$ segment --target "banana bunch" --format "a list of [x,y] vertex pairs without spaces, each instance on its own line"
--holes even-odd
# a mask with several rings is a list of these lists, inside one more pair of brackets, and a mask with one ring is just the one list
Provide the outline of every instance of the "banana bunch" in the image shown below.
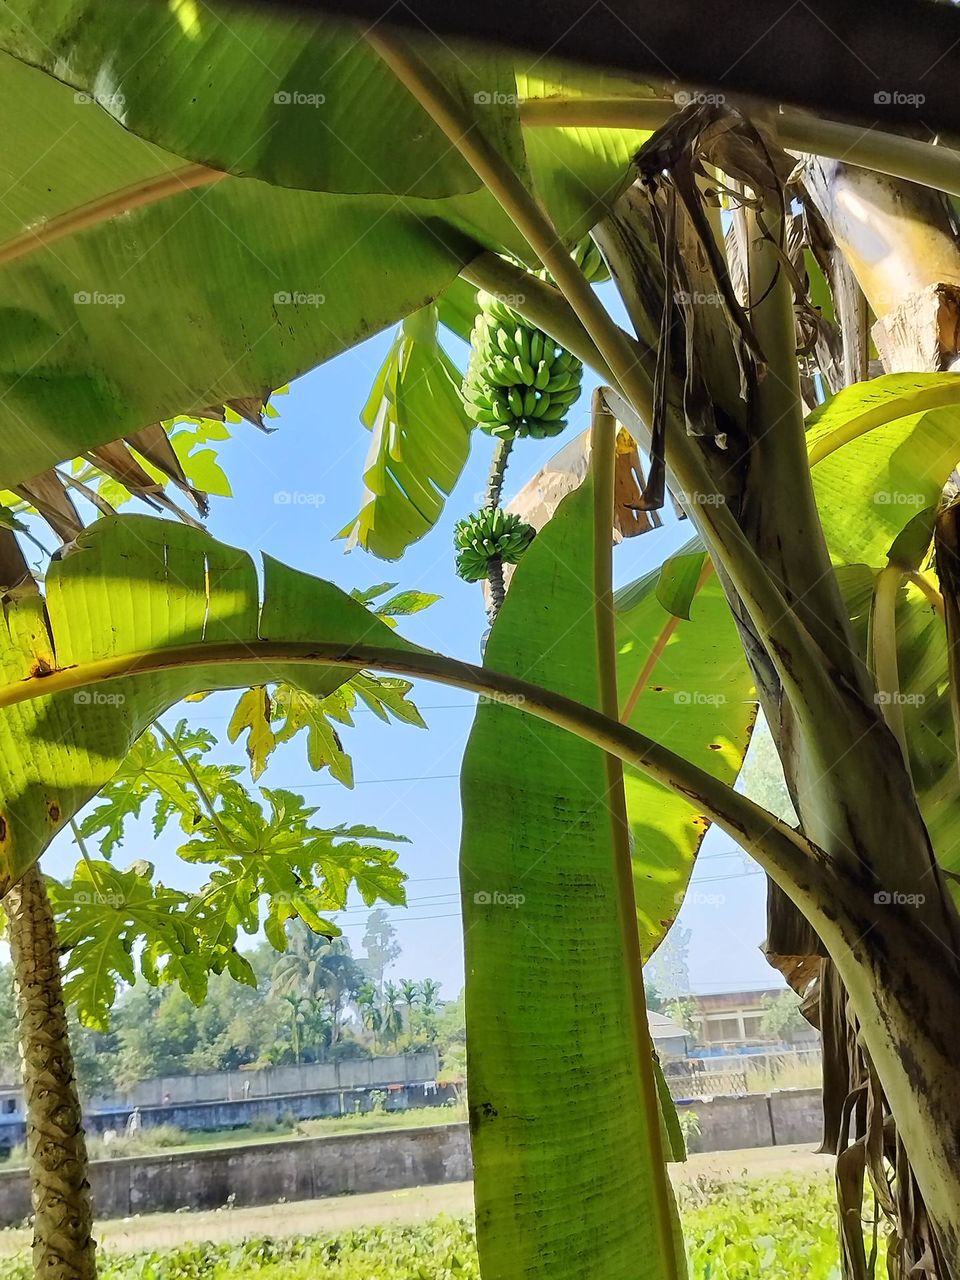
[[580,394],[582,363],[542,331],[532,326],[497,296],[479,290],[477,297],[479,310],[471,337],[472,350],[463,389],[467,413],[485,432],[500,438],[534,437],[538,439],[559,434],[566,425],[567,411]]
[[572,252],[571,256],[591,284],[600,283],[610,279],[610,274],[602,257],[599,249],[591,237],[587,236],[579,242]]
[[479,581],[487,577],[490,559],[498,558],[505,563],[516,564],[535,536],[534,528],[514,514],[508,514],[498,507],[493,509],[483,509],[457,522],[454,532],[454,544],[457,551],[456,566],[458,575],[467,582]]

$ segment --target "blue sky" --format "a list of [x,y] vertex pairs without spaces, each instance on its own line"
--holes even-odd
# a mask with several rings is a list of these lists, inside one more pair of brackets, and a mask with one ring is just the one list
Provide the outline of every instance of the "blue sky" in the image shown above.
[[[275,404],[281,415],[269,437],[243,423],[219,452],[234,491],[231,499],[213,499],[208,527],[215,537],[255,553],[259,550],[348,588],[386,581],[439,594],[441,601],[403,624],[404,634],[418,643],[477,662],[486,621],[479,588],[462,583],[453,572],[452,524],[479,504],[493,447],[489,437],[476,431],[470,460],[437,528],[396,563],[384,563],[358,549],[347,555],[335,535],[359,509],[369,436],[358,416],[392,336],[385,332],[300,379]],[[399,724],[385,726],[367,711],[358,711],[355,730],[343,730],[344,745],[354,758],[356,785],[352,791],[308,766],[302,739],[279,747],[262,782],[299,791],[320,807],[318,822],[364,821],[407,835],[412,843],[402,847],[401,864],[409,876],[407,909],[389,909],[403,950],[393,976],[440,978],[446,997],[454,997],[464,981],[456,879],[460,816],[457,773],[474,712],[470,694],[422,683],[413,694],[430,728],[427,732]],[[764,927],[764,879],[722,833],[708,834],[679,922],[692,930],[689,957],[692,988],[709,992],[776,985],[776,976],[759,954]],[[171,829],[156,842],[147,823],[133,828],[116,860],[122,864],[144,856],[155,863],[162,880],[186,888],[200,884],[203,870],[180,862],[173,853],[178,835]],[[618,584],[644,573],[690,536],[690,528],[667,515],[667,527],[621,544],[614,561]],[[588,425],[590,379],[560,440],[518,443],[504,489],[508,498],[568,439]],[[225,737],[217,757],[244,763],[243,749],[225,743],[226,725],[237,695],[218,694],[201,703],[174,710],[164,718],[171,726],[181,714]],[[61,835],[43,859],[51,874],[64,874],[78,856],[68,835]],[[338,919],[359,953],[367,910],[359,901]],[[310,501],[277,502],[278,493],[318,495]],[[615,305],[609,285],[603,291],[608,305]]]

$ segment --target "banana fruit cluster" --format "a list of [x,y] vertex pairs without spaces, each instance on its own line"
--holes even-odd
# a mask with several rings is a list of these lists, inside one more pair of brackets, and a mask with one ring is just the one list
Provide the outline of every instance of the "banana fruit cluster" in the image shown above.
[[600,283],[610,279],[610,275],[599,249],[591,237],[587,236],[579,242],[572,252],[571,256],[591,284]]
[[492,559],[499,558],[503,563],[516,564],[535,536],[534,528],[514,514],[505,512],[500,507],[483,509],[457,522],[454,532],[454,543],[457,551],[456,566],[458,575],[467,582],[479,581],[487,577],[489,564]]
[[479,311],[471,337],[471,355],[462,392],[468,414],[487,434],[506,439],[530,436],[537,439],[558,434],[565,428],[567,412],[580,395],[582,363],[545,333],[532,326],[500,298],[481,290],[477,296]]

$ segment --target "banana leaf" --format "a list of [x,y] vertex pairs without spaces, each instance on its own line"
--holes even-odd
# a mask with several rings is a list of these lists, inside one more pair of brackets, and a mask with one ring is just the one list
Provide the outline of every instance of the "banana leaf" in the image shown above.
[[[444,292],[481,250],[505,251],[536,266],[526,242],[445,141],[439,157],[427,118],[386,68],[361,52],[368,79],[350,79],[359,64],[337,62],[340,36],[308,38],[302,24],[272,20],[247,47],[206,6],[139,4],[118,23],[115,5],[99,2],[37,5],[0,14],[0,129],[6,141],[0,163],[5,198],[0,206],[0,394],[4,411],[0,449],[0,488],[9,488],[64,460],[179,414],[199,415],[228,401],[264,398],[267,393],[409,314]],[[625,178],[628,154],[615,130],[538,130],[538,172],[531,179],[564,234],[572,240]],[[434,67],[510,163],[525,173],[518,147],[516,91],[511,70],[476,71],[488,86],[468,94],[473,75],[438,56]],[[334,147],[321,107],[272,102],[286,75],[302,75],[311,94],[320,64],[342,85],[334,98],[349,120],[348,149]],[[295,191],[209,166],[306,187],[328,189]],[[262,138],[251,119],[264,114]],[[302,44],[303,64],[289,61]]]
[[[486,1280],[523,1277],[568,1280],[594,1274],[608,1280],[661,1280],[681,1273],[683,1265],[664,1173],[660,1116],[645,1009],[635,1001],[640,957],[634,970],[624,930],[634,930],[633,906],[617,873],[618,859],[628,856],[620,774],[594,746],[531,720],[500,701],[479,706],[463,764],[461,869],[467,980],[468,1077],[480,1261]],[[604,705],[597,666],[603,640],[594,600],[598,553],[609,555],[610,509],[594,520],[594,479],[567,496],[521,562],[487,645],[484,665],[535,681],[594,706]]]

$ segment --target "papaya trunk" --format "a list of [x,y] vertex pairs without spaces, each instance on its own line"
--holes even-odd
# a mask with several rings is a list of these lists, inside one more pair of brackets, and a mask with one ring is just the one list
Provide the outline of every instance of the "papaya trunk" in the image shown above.
[[28,1156],[34,1214],[33,1261],[36,1275],[52,1280],[91,1280],[96,1271],[86,1147],[62,991],[56,928],[42,874],[36,865],[7,893],[3,900],[16,983],[22,1077],[26,1103]]

